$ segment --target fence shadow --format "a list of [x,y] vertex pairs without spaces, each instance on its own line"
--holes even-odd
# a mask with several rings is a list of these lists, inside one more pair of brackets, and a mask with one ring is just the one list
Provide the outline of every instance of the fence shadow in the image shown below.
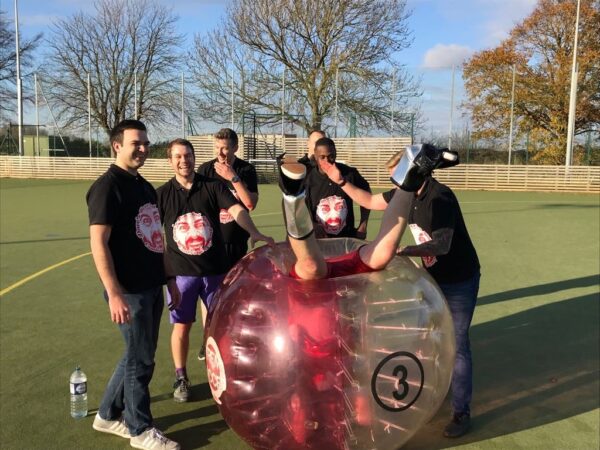
[[[449,416],[448,402],[431,422],[422,428],[407,444],[406,449],[441,449],[485,440],[548,424],[593,410],[598,409],[600,360],[599,351],[599,324],[598,293],[593,293],[538,307],[489,322],[474,326],[471,331],[474,360],[475,379],[473,409],[473,426],[470,433],[456,440],[448,440],[441,435]],[[583,436],[573,436],[574,443]]]
[[554,282],[528,287],[515,289],[478,297],[477,305],[482,305],[532,296],[548,294],[569,289],[596,286],[600,285],[600,274],[597,274],[588,276]]

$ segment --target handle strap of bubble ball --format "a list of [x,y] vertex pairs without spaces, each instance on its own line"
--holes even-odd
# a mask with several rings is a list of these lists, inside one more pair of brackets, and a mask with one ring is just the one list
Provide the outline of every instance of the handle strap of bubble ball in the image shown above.
[[287,233],[291,237],[298,240],[303,240],[309,237],[313,232],[313,223],[308,209],[305,202],[305,193],[303,192],[297,196],[292,196],[283,194],[282,206],[283,210]]

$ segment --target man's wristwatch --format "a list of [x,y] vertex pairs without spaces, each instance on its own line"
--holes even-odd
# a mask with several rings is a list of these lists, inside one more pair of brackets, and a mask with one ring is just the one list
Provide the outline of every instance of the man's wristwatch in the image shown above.
[[344,177],[342,177],[342,181],[339,183],[338,184],[339,187],[343,187],[347,182],[346,178]]
[[240,177],[237,175],[235,175],[231,180],[232,183],[236,183],[240,181]]

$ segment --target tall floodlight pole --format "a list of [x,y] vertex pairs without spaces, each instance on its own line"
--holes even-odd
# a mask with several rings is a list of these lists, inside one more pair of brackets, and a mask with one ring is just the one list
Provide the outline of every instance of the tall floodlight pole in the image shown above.
[[335,120],[334,133],[334,137],[337,138],[338,118],[339,111],[338,102],[338,98],[339,76],[339,70],[340,69],[336,68],[335,85]]
[[512,142],[513,138],[513,126],[514,104],[515,83],[516,73],[516,66],[514,63],[512,69],[512,83],[511,98],[510,121],[509,137],[508,156],[508,165],[512,164],[511,163]]
[[134,72],[134,117],[137,121],[138,119],[138,108],[137,89],[137,72],[138,71]]
[[283,148],[283,142],[284,134],[285,128],[284,130],[285,120],[284,116],[285,106],[285,67],[284,67],[282,75],[282,91],[281,112],[281,124],[282,146],[282,150]]
[[17,96],[18,133],[18,146],[19,156],[23,156],[23,115],[22,88],[22,82],[20,72],[20,46],[19,33],[18,4],[17,0],[14,1],[15,17],[15,33],[16,55],[16,74]]
[[391,86],[392,91],[391,108],[391,112],[390,127],[392,136],[393,136],[394,126],[394,113],[396,97],[396,86],[395,88],[396,82],[396,71],[395,69],[393,73],[392,84],[392,88]]
[[38,155],[39,156],[41,156],[41,153],[39,137],[39,119],[38,96],[38,92],[37,73],[34,73],[34,79],[35,99],[35,103],[36,125],[36,147]]
[[565,164],[568,168],[572,163],[572,152],[573,148],[574,126],[576,111],[577,77],[578,79],[577,54],[579,23],[580,0],[577,0],[577,6],[574,41],[573,48],[573,52],[570,95],[567,137],[566,160]]
[[91,135],[92,137],[91,124],[91,84],[90,75],[88,71],[87,78],[87,83],[88,105],[88,132],[89,152],[89,156],[91,159],[92,155],[92,142]]
[[235,128],[234,127],[234,73],[232,68],[231,73],[231,90],[230,88],[231,94],[230,92],[231,100],[231,129]]
[[454,98],[455,75],[455,65],[452,65],[452,71],[451,94],[450,112],[449,123],[449,130],[448,145],[448,149],[451,149],[452,139],[453,120]]
[[182,135],[185,139],[186,136],[185,121],[185,108],[184,104],[185,92],[184,78],[184,74],[182,71],[181,78],[181,127]]

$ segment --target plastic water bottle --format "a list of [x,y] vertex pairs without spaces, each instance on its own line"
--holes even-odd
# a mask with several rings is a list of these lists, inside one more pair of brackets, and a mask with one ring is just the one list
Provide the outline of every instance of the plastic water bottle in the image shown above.
[[83,372],[78,365],[70,377],[70,406],[71,416],[77,419],[86,417],[88,412],[87,393],[87,378],[84,372]]

